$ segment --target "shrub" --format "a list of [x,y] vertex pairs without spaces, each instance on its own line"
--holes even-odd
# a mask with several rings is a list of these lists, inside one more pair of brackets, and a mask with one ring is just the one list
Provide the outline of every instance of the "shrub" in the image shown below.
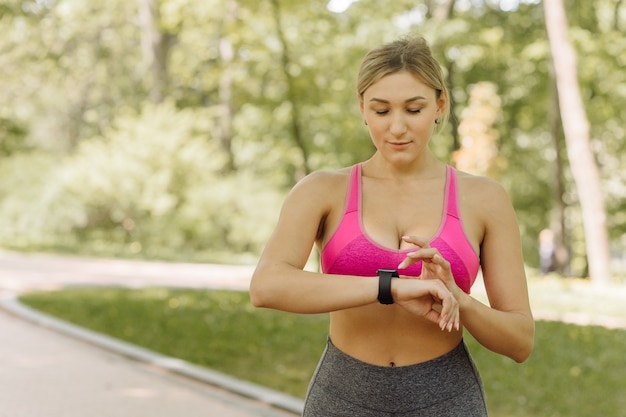
[[3,199],[0,210],[5,222],[13,224],[0,235],[0,241],[7,243],[19,236],[23,245],[68,245],[87,244],[95,253],[102,245],[115,255],[144,253],[153,256],[174,251],[209,252],[257,252],[271,232],[281,197],[271,186],[242,172],[225,175],[221,172],[227,158],[210,137],[211,127],[206,123],[201,110],[180,110],[166,103],[159,105],[148,105],[137,115],[130,114],[119,117],[112,129],[103,136],[82,141],[75,153],[55,164],[50,156],[38,155],[23,156],[26,162],[16,159],[6,168],[7,178],[20,180],[23,187],[14,195],[12,182],[0,181],[0,193],[11,197]]

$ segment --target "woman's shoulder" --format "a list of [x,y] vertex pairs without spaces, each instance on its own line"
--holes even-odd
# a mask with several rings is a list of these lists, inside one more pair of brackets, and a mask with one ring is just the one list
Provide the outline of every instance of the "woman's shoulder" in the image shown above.
[[326,206],[326,210],[337,201],[343,202],[345,195],[351,171],[351,167],[348,167],[335,170],[323,170],[315,171],[307,175],[297,182],[290,192],[287,201],[294,200],[317,206]]
[[306,188],[308,190],[319,190],[323,192],[331,192],[340,186],[347,184],[351,171],[351,167],[347,167],[334,170],[323,170],[315,171],[307,175],[303,178],[295,185],[294,189]]
[[509,195],[503,186],[498,182],[490,177],[471,174],[466,172],[457,170],[457,176],[459,187],[459,193],[462,199],[471,201],[473,205],[480,207],[510,205]]

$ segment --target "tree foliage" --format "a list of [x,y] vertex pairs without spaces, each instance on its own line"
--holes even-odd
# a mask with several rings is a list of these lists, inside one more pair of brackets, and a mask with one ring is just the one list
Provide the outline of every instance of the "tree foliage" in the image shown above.
[[[562,199],[574,274],[585,274],[586,260],[578,196],[564,157],[564,190],[557,194],[554,167],[557,159],[550,118],[554,108],[550,54],[541,5],[538,0],[393,1],[382,7],[373,0],[358,0],[340,14],[329,10],[326,1],[178,0],[141,1],[13,0],[0,5],[0,94],[0,242],[4,245],[61,245],[65,242],[116,242],[127,250],[147,254],[157,247],[208,254],[221,251],[258,253],[277,217],[282,195],[308,171],[349,165],[370,156],[373,149],[358,110],[355,89],[357,67],[368,48],[412,31],[425,35],[449,76],[455,121],[432,141],[433,150],[448,163],[462,142],[455,128],[477,109],[471,100],[477,86],[491,86],[494,117],[485,127],[498,169],[489,171],[509,190],[519,217],[526,259],[530,265],[538,265],[537,242],[540,230],[554,226],[555,208]],[[568,0],[567,5],[571,39],[580,56],[579,69],[581,91],[589,112],[591,141],[602,182],[614,256],[623,259],[626,242],[626,175],[625,164],[626,76],[621,69],[626,63],[626,3],[619,0]]]

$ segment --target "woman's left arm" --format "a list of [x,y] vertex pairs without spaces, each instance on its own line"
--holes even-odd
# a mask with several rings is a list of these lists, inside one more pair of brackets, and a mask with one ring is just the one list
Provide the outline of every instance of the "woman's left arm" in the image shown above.
[[477,341],[490,350],[507,356],[519,363],[523,362],[529,357],[534,345],[534,321],[530,307],[518,222],[511,202],[505,190],[498,184],[487,179],[475,179],[482,191],[474,190],[472,203],[477,210],[471,210],[478,215],[483,226],[483,235],[480,250],[480,255],[483,278],[490,306],[485,305],[462,291],[456,291],[459,304],[462,323]]
[[498,184],[485,178],[474,177],[465,191],[469,210],[474,218],[469,222],[476,226],[471,229],[480,232],[480,255],[482,271],[490,306],[486,305],[462,291],[456,284],[452,275],[449,264],[435,248],[429,247],[427,241],[412,236],[403,238],[421,248],[411,253],[398,268],[402,268],[419,260],[424,261],[421,279],[441,279],[454,295],[459,303],[461,322],[477,341],[487,348],[521,363],[529,357],[534,345],[534,320],[531,312],[521,246],[519,228],[514,210],[506,191]]

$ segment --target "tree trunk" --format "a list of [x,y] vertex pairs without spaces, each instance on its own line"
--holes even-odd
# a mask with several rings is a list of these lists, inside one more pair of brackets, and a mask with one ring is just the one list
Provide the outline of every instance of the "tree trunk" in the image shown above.
[[233,83],[231,67],[233,63],[235,55],[234,46],[229,36],[229,29],[237,18],[239,6],[236,0],[231,0],[227,3],[219,43],[219,51],[222,68],[219,83],[220,116],[218,130],[218,134],[220,146],[227,155],[227,160],[224,170],[227,173],[235,171],[236,167],[232,147],[233,132],[232,128],[234,115],[234,111],[232,103],[232,85]]
[[455,0],[440,0],[435,6],[433,14],[433,19],[440,21],[445,21],[451,18],[452,16],[455,4]]
[[560,108],[556,84],[554,78],[554,74],[552,71],[552,93],[551,97],[552,103],[550,115],[550,127],[553,144],[555,151],[555,159],[554,176],[555,180],[553,185],[554,205],[551,228],[554,232],[554,259],[555,263],[554,268],[556,272],[562,275],[571,275],[570,260],[570,249],[567,243],[569,234],[566,225],[566,204],[564,200],[565,190],[564,171],[563,138],[562,121],[560,115]]
[[311,172],[309,165],[307,148],[302,134],[299,102],[296,96],[295,81],[289,70],[290,61],[288,44],[284,35],[280,14],[279,0],[272,0],[274,11],[274,16],[276,25],[277,35],[282,47],[282,55],[281,59],[282,69],[287,82],[287,99],[291,105],[291,127],[293,139],[300,151],[302,156],[302,163],[301,167],[296,167],[296,171],[300,171],[295,176],[302,177]]
[[612,26],[614,31],[619,32],[622,30],[620,26],[620,10],[622,6],[623,0],[619,0],[615,3],[614,10],[614,17],[615,15],[614,21]]
[[567,148],[567,152],[573,176],[580,200],[590,276],[593,283],[606,284],[611,281],[610,264],[610,256],[604,199],[601,190],[598,170],[590,144],[589,134],[590,130],[577,80],[576,53],[568,38],[567,31],[568,29],[563,0],[544,0],[545,20],[554,66],[557,89]]
[[158,0],[139,0],[139,20],[141,28],[141,45],[144,62],[147,70],[151,75],[148,87],[150,100],[155,103],[159,103],[164,99],[167,82],[167,64],[166,60],[169,47],[168,44],[169,38],[159,30],[158,26],[160,19],[159,5]]
[[[456,0],[442,0],[434,5],[433,8],[432,18],[440,23],[444,23],[448,20],[452,19]],[[461,146],[459,138],[459,119],[455,114],[454,102],[451,97],[447,97],[450,101],[450,116],[449,121],[451,128],[452,143],[450,153],[452,153],[460,149]],[[455,61],[444,58],[446,62],[446,81],[449,93],[452,94],[453,79],[456,67],[455,66]],[[445,57],[444,53],[441,57]]]
[[[452,138],[451,153],[458,151],[461,147],[459,136],[459,118],[456,114],[456,109],[452,97],[449,97],[450,103],[450,116],[448,122],[451,126],[451,134]],[[454,74],[456,69],[454,61],[448,61],[446,68],[447,68],[446,81],[448,89],[450,95],[452,95],[452,90]]]

